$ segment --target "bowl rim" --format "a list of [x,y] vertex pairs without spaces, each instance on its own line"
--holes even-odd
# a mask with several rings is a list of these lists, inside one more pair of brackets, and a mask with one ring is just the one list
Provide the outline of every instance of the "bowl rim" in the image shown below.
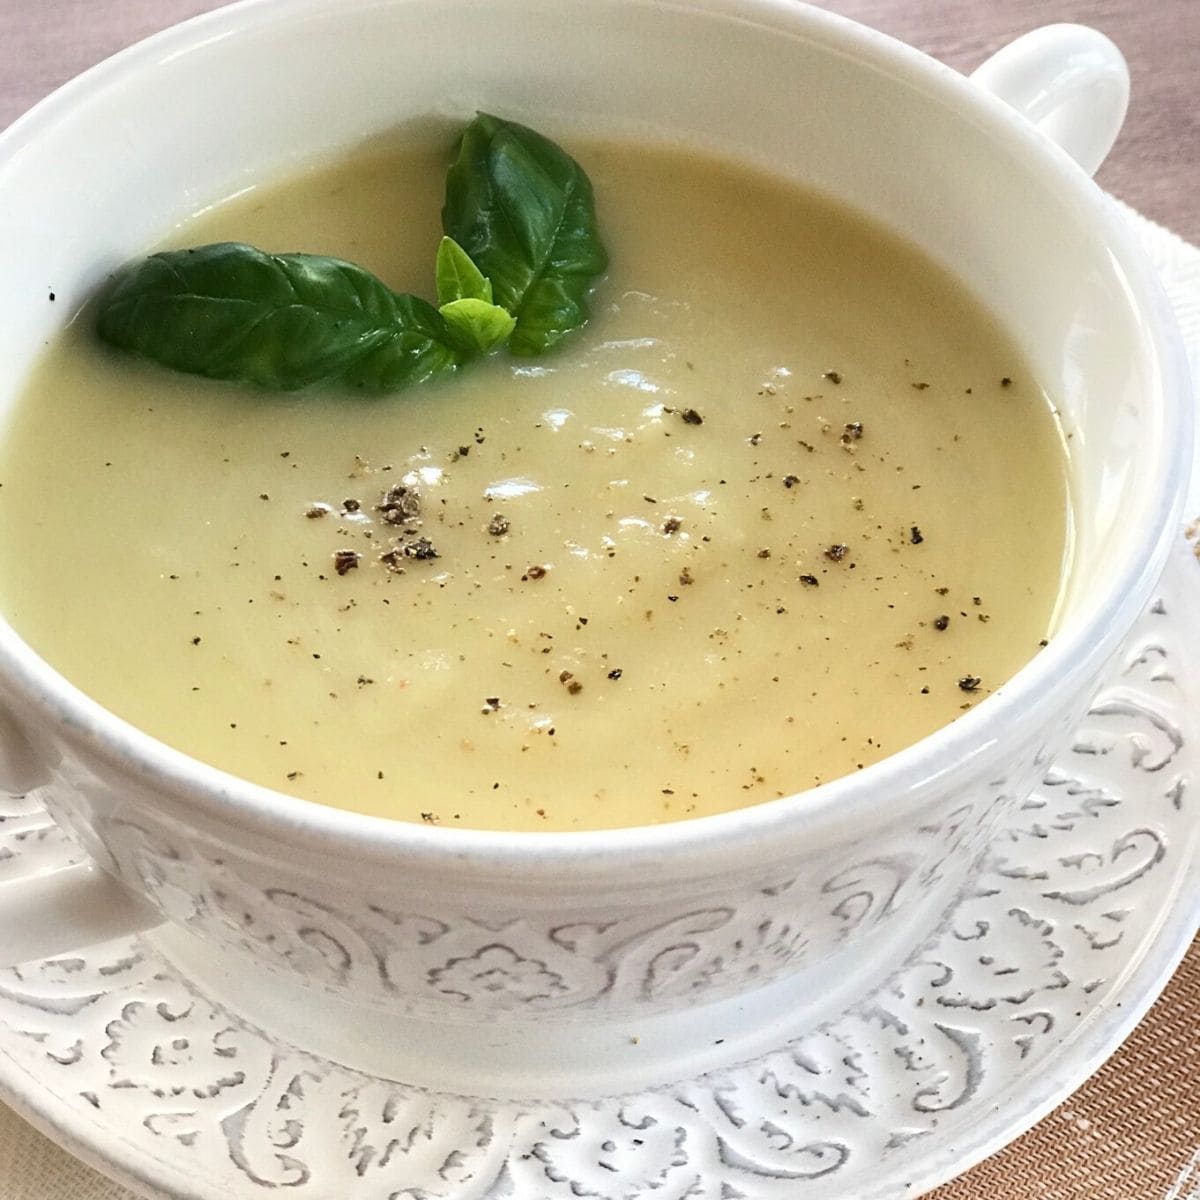
[[[1019,714],[1042,707],[1094,674],[1095,663],[1125,635],[1151,594],[1180,523],[1191,452],[1190,377],[1180,335],[1164,292],[1130,225],[1080,167],[1009,105],[956,71],[901,41],[834,13],[790,0],[558,0],[558,6],[668,9],[679,13],[716,15],[826,47],[923,89],[934,89],[983,134],[998,138],[1057,189],[1070,195],[1103,238],[1148,336],[1158,388],[1159,430],[1143,516],[1149,535],[1120,570],[1078,600],[1046,648],[971,710],[919,741],[858,772],[797,793],[731,811],[660,824],[582,831],[496,831],[425,825],[334,808],[244,780],[160,742],[93,701],[36,654],[7,622],[0,618],[0,678],[10,686],[0,711],[15,701],[22,729],[29,729],[27,712],[149,789],[172,801],[185,797],[191,817],[362,860],[499,869],[560,867],[633,870],[646,864],[734,862],[749,847],[833,823],[880,819],[872,810],[886,796],[891,820],[903,815],[904,800],[970,759],[988,759],[1003,750],[997,731]],[[136,73],[249,30],[377,7],[420,5],[428,0],[241,0],[157,32],[92,67],[47,96],[0,135],[0,165],[64,119],[87,97],[119,86]]]

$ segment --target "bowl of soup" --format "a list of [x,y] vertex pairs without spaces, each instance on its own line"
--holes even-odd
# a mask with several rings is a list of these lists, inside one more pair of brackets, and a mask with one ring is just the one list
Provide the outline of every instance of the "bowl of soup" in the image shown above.
[[[645,1],[306,0],[238,5],[174,29],[101,65],[39,106],[0,141],[0,230],[6,266],[0,508],[0,667],[7,783],[37,793],[97,866],[95,888],[121,889],[226,956],[364,1007],[441,1022],[526,1028],[650,1020],[784,995],[818,1014],[870,990],[919,946],[966,887],[998,821],[1021,804],[1088,705],[1156,584],[1179,514],[1189,415],[1179,338],[1133,237],[1074,160],[985,88],[876,33],[815,9],[763,0]],[[100,343],[95,316],[114,271],[152,252],[228,242],[353,260],[400,292],[430,293],[446,175],[463,128],[481,110],[539,129],[571,153],[590,178],[608,255],[584,325],[543,357],[497,354],[452,377],[382,397],[335,386],[284,393],[172,373]],[[1110,102],[1121,70],[1096,34],[1057,30],[1062,61],[1044,81],[1083,72]],[[1120,120],[1076,113],[1057,134],[1094,168]]]

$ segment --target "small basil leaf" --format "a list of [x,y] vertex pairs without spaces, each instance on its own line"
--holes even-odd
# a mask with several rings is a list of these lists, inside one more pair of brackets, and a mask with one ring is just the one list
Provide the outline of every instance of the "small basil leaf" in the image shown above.
[[442,316],[430,304],[412,296],[396,294],[364,269],[338,259],[302,254],[271,255],[240,243],[222,243],[186,250],[163,252],[121,270],[102,305],[98,326],[101,337],[116,346],[180,371],[283,390],[334,383],[373,391],[394,391],[454,368],[466,357]]
[[516,319],[505,309],[481,299],[466,297],[442,305],[439,312],[468,352],[488,353],[509,338],[516,325]]
[[436,286],[438,302],[442,306],[463,299],[475,299],[491,303],[493,299],[492,285],[458,243],[449,237],[443,237],[439,245],[436,262]]
[[448,177],[442,225],[492,283],[495,301],[514,315],[517,323],[508,346],[517,355],[541,354],[588,320],[587,298],[595,279],[607,268],[607,254],[597,227],[591,183],[579,165],[557,145],[526,127],[482,113],[466,128]]

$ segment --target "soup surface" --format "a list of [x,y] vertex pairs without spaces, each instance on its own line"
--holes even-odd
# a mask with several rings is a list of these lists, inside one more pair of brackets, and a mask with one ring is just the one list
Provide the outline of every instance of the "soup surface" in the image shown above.
[[[458,376],[381,400],[339,393],[272,395],[169,373],[100,346],[89,308],[44,356],[5,434],[0,462],[0,604],[21,635],[85,692],[162,741],[245,778],[322,803],[447,826],[544,830],[629,826],[702,815],[780,797],[859,769],[945,725],[1013,674],[1047,637],[1062,579],[1067,531],[1066,461],[1051,404],[989,316],[925,257],[838,206],[731,163],[655,147],[565,141],[593,179],[612,266],[595,297],[593,321],[558,352],[537,361],[499,356]],[[334,254],[366,265],[396,289],[429,296],[450,138],[419,137],[370,147],[336,164],[244,194],[185,223],[170,245],[241,239],[271,250]],[[416,506],[428,557],[394,555],[396,504]]]

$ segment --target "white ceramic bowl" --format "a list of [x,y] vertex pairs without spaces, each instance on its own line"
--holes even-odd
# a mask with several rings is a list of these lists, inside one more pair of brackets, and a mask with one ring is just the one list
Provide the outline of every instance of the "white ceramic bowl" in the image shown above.
[[[1089,701],[1158,578],[1179,515],[1190,421],[1183,351],[1151,272],[1116,210],[1036,121],[1094,170],[1120,127],[1127,81],[1119,54],[1100,36],[1073,26],[1047,29],[997,55],[973,83],[909,48],[840,18],[784,0],[255,0],[183,25],[115,57],[55,94],[0,138],[1,404],[11,404],[36,352],[116,265],[146,249],[180,218],[239,187],[332,153],[415,115],[493,111],[553,128],[578,126],[708,147],[821,189],[879,218],[946,265],[1003,320],[1074,431],[1075,564],[1066,609],[1048,650],[953,725],[857,775],[745,811],[652,828],[573,834],[501,834],[412,826],[319,807],[235,779],[157,743],[91,702],[38,658],[10,628],[0,628],[1,746],[11,787],[43,787],[45,804],[98,865],[8,887],[1,899],[9,960],[164,916],[223,948],[354,1003],[422,1019],[546,1030],[559,1024],[703,1020],[739,1004],[752,1021],[786,996],[819,1013],[870,987],[925,939],[966,884],[998,818],[1022,801]],[[142,900],[120,901],[109,874]]]

